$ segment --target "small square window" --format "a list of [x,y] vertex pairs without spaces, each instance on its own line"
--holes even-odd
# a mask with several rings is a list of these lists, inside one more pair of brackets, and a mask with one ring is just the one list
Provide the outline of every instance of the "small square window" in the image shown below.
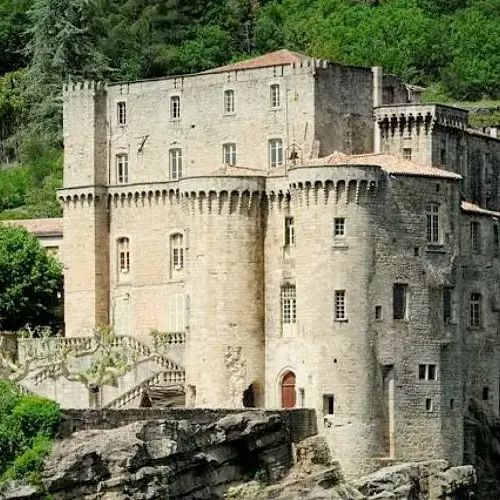
[[181,115],[180,100],[180,96],[172,96],[170,99],[170,118],[173,119],[180,119]]
[[426,398],[425,403],[425,407],[427,412],[432,412],[433,410],[433,402],[431,398]]
[[382,306],[378,305],[376,306],[375,307],[375,319],[378,321],[382,320]]
[[403,158],[407,160],[411,160],[412,158],[412,149],[410,148],[403,148]]
[[437,379],[437,368],[435,364],[420,364],[418,374],[419,380],[431,381]]
[[335,218],[334,221],[334,236],[337,237],[345,236],[345,218]]

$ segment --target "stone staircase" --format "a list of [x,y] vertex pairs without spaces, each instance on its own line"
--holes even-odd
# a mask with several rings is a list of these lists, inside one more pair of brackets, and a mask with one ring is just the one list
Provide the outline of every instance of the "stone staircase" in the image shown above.
[[[102,386],[102,406],[109,408],[122,408],[134,403],[138,404],[145,387],[156,386],[167,386],[183,384],[185,380],[184,368],[168,356],[170,346],[183,349],[185,338],[184,332],[176,332],[168,337],[166,353],[160,352],[131,336],[116,336],[110,347],[127,351],[136,358],[130,370],[117,378],[117,387]],[[27,376],[17,383],[24,392],[35,393],[55,400],[65,407],[85,407],[84,396],[78,401],[74,391],[81,392],[82,386],[81,382],[70,382],[63,376],[61,368],[57,363],[50,366],[41,366],[42,363],[34,362]],[[43,342],[38,339],[19,339],[18,349],[20,362],[33,357],[40,358],[49,357],[51,352],[66,348],[71,351],[71,360],[83,369],[88,368],[92,361],[92,356],[97,346],[94,337],[73,337],[71,338],[52,338]]]

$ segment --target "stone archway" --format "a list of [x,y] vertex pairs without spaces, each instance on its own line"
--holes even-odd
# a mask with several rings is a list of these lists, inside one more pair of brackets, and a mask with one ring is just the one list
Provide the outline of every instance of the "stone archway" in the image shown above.
[[291,371],[286,371],[282,376],[280,385],[281,391],[281,408],[294,408],[296,405],[296,378],[295,374]]

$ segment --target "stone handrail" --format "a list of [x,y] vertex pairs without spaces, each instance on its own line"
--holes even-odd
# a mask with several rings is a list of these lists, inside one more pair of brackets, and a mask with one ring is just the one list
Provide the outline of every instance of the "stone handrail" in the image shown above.
[[121,408],[141,395],[145,386],[166,385],[174,385],[183,384],[185,381],[185,371],[169,370],[167,371],[157,373],[147,378],[128,391],[124,393],[110,402],[103,406],[103,408],[112,408],[116,409]]

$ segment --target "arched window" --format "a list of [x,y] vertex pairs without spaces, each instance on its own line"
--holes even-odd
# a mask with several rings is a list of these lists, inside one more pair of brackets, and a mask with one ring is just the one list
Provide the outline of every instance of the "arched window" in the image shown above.
[[286,371],[281,380],[281,408],[294,408],[296,405],[296,388],[295,390],[296,379],[295,374],[291,371]]
[[118,253],[117,257],[118,259],[118,265],[119,277],[122,277],[128,275],[130,271],[130,262],[129,239],[125,237],[118,239],[118,245],[117,243]]

